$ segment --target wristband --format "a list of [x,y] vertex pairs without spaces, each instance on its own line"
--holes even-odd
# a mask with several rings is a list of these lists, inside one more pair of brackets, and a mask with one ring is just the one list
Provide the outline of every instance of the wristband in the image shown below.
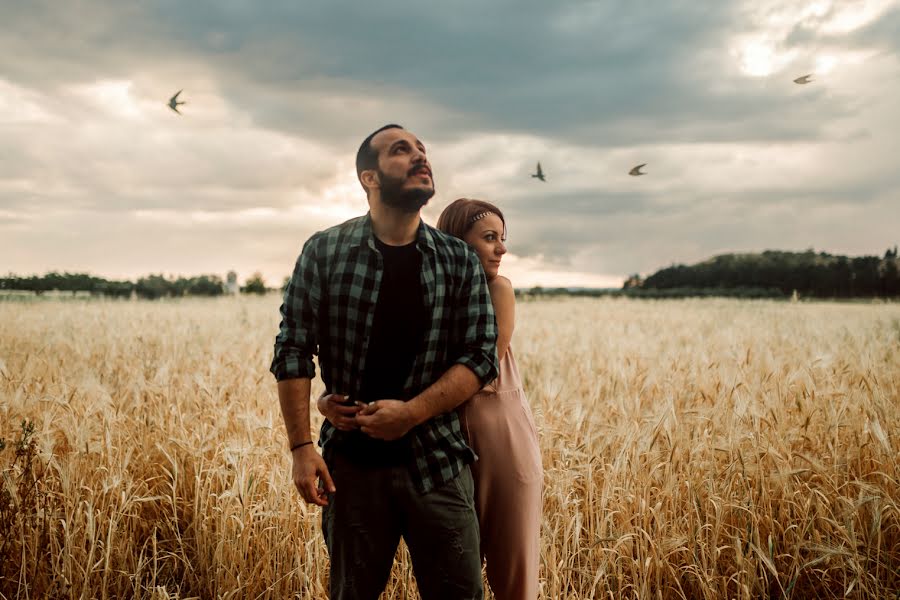
[[296,444],[290,448],[291,453],[295,450],[304,446],[313,444],[313,441],[305,441],[307,442],[303,442]]

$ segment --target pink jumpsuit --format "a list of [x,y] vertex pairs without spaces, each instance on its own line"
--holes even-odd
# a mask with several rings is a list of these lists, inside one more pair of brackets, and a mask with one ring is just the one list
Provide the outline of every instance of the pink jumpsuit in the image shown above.
[[510,347],[501,362],[497,379],[486,386],[461,407],[463,425],[471,446],[479,458],[472,466],[475,488],[475,501],[480,525],[481,553],[485,557],[488,580],[497,600],[534,600],[538,594],[538,573],[540,558],[541,493],[543,474],[537,434],[532,414],[524,392],[513,353]]

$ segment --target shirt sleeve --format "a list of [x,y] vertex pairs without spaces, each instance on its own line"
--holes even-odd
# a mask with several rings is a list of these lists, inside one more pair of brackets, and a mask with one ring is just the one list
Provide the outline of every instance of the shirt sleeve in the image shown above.
[[474,251],[467,251],[465,270],[459,295],[460,305],[457,314],[463,321],[458,330],[464,332],[463,352],[455,362],[466,366],[472,370],[484,386],[497,378],[499,365],[496,349],[497,331],[495,316],[484,271]]
[[274,347],[274,356],[270,369],[277,381],[296,378],[313,378],[315,374],[315,367],[312,359],[318,352],[316,335],[320,301],[322,295],[316,253],[316,236],[312,236],[304,245],[284,294],[283,302],[280,308],[281,318],[279,332],[276,337]]

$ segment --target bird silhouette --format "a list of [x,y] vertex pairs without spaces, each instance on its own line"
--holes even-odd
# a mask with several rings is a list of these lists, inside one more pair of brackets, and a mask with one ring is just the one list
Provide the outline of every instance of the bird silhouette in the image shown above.
[[176,94],[171,97],[168,103],[168,105],[172,110],[180,115],[181,114],[177,107],[177,106],[185,104],[186,102],[177,100],[178,97],[183,90],[179,90]]
[[646,173],[639,170],[643,167],[648,163],[643,163],[634,167],[629,171],[629,175],[634,176],[638,176],[645,175]]
[[813,81],[812,78],[812,74],[808,74],[797,78],[793,80],[794,83],[802,85],[807,84]]
[[540,162],[538,162],[537,165],[536,169],[537,169],[536,173],[531,175],[532,178],[537,178],[541,181],[546,181],[545,176],[542,170]]

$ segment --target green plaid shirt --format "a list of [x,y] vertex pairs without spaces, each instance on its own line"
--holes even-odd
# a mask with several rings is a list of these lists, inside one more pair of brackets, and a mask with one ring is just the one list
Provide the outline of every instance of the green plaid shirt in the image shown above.
[[[328,392],[356,397],[360,396],[369,338],[383,272],[383,260],[376,248],[369,214],[316,233],[306,242],[297,261],[280,310],[282,318],[270,370],[278,380],[315,377],[313,355],[317,355],[322,377]],[[430,308],[431,321],[404,387],[404,398],[412,398],[435,382],[454,364],[466,365],[485,384],[497,378],[496,323],[485,275],[476,254],[466,243],[420,222],[416,247],[422,255],[421,281],[426,306]],[[476,457],[465,441],[456,410],[437,416],[409,432],[412,451],[411,475],[420,492],[425,493],[457,476]],[[321,428],[319,444],[323,446],[341,434],[326,419]]]

